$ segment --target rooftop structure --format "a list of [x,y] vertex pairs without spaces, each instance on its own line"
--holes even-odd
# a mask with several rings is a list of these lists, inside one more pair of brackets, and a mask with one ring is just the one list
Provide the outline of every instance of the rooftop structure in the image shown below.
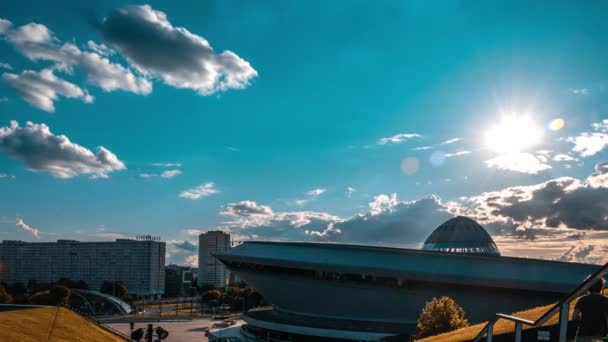
[[3,241],[0,245],[0,281],[11,283],[18,283],[27,284],[31,279],[41,283],[51,283],[63,278],[68,278],[75,281],[84,280],[92,290],[99,290],[103,281],[122,281],[127,287],[129,293],[143,296],[158,295],[164,293],[165,277],[164,265],[165,261],[165,243],[149,239],[136,240],[126,239],[117,239],[116,241],[90,242],[82,242],[71,240],[59,240],[55,242],[39,242]]
[[475,221],[467,217],[459,216],[448,220],[436,228],[429,236],[424,243],[422,249],[429,251],[470,254],[491,255],[499,256],[500,253],[496,245],[491,237],[483,227]]

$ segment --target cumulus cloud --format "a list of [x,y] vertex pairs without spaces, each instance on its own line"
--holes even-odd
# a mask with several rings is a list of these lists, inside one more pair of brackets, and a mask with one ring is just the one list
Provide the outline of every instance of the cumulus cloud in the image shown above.
[[178,196],[184,198],[195,200],[210,196],[219,192],[214,186],[214,182],[209,182],[200,185],[191,189],[186,190],[181,192]]
[[22,219],[18,218],[17,220],[16,218],[16,226],[22,230],[23,231],[37,238],[39,238],[40,233],[39,229],[30,226],[25,223]]
[[501,170],[505,170],[530,174],[536,174],[544,170],[550,169],[552,167],[540,159],[541,157],[525,152],[516,152],[512,153],[500,154],[484,162],[490,168],[496,168]]
[[219,227],[246,239],[263,239],[301,241],[328,241],[337,242],[400,245],[420,243],[439,224],[453,215],[450,211],[450,207],[442,202],[438,197],[432,196],[416,201],[408,202],[398,201],[396,194],[388,195],[381,194],[375,197],[366,213],[356,215],[349,219],[345,219],[328,213],[307,211],[283,212],[274,211],[268,206],[260,205],[253,201],[244,201],[230,204],[222,208],[220,214],[229,218]]
[[395,193],[391,195],[377,195],[370,204],[368,212],[364,214],[359,214],[349,219],[333,223],[325,230],[313,235],[321,240],[392,245],[413,245],[421,243],[437,226],[454,215],[450,211],[450,207],[441,201],[439,197],[433,196],[414,201],[399,201]]
[[183,172],[177,169],[173,169],[171,170],[167,170],[163,171],[160,175],[161,178],[165,178],[169,179],[177,176],[183,173]]
[[560,153],[553,156],[553,161],[578,161],[578,159],[571,156],[572,155]]
[[150,94],[153,85],[145,77],[136,75],[130,70],[117,63],[111,62],[108,58],[112,53],[105,45],[88,42],[88,50],[84,50],[72,43],[62,43],[46,26],[36,23],[29,23],[13,29],[11,22],[4,20],[5,28],[0,34],[21,53],[32,61],[49,61],[54,63],[53,69],[71,74],[76,67],[84,70],[89,82],[99,87],[105,91],[123,90],[139,94]]
[[221,215],[239,217],[268,217],[274,215],[274,213],[271,208],[271,207],[258,204],[254,201],[245,200],[237,203],[231,203],[223,207],[220,213]]
[[241,89],[247,87],[252,79],[257,76],[257,71],[246,61],[231,51],[215,52],[208,41],[182,27],[175,27],[168,19],[165,13],[154,9],[148,5],[140,6],[127,6],[114,11],[100,23],[99,28],[105,42],[117,50],[128,59],[129,63],[146,75],[162,79],[166,84],[179,88],[187,88],[195,90],[202,95],[206,95],[230,89]]
[[587,157],[595,155],[604,149],[608,144],[608,119],[605,119],[597,123],[592,123],[592,132],[583,132],[577,136],[569,137],[565,140],[575,145],[571,150],[583,157]]
[[377,142],[378,145],[395,144],[397,144],[414,138],[418,138],[423,137],[419,134],[413,133],[400,133],[402,134],[398,134],[388,137],[384,137],[379,139]]
[[68,98],[76,98],[81,100],[86,103],[92,103],[94,98],[76,85],[60,78],[54,75],[53,70],[46,69],[39,72],[27,70],[20,74],[4,73],[3,77],[17,92],[23,99],[32,105],[48,112],[55,112],[54,102],[61,96]]
[[8,70],[12,70],[13,69],[11,65],[8,63],[1,63],[0,61],[0,68]]
[[112,172],[125,169],[125,165],[110,151],[102,146],[97,147],[96,154],[84,147],[71,142],[65,135],[54,135],[46,124],[35,124],[28,121],[24,127],[20,127],[16,121],[11,121],[10,126],[6,127],[0,127],[0,150],[15,159],[23,161],[31,170],[48,172],[58,178],[69,178],[83,174],[87,174],[95,178],[99,177],[106,178]]
[[606,163],[602,163],[596,166],[597,171],[585,180],[581,180],[569,177],[562,177],[535,185],[510,187],[497,191],[488,192],[467,199],[466,201],[469,205],[468,214],[472,215],[482,222],[502,222],[511,221],[515,223],[521,228],[558,228],[608,230],[608,177],[606,171]]
[[318,196],[326,192],[326,189],[319,188],[317,189],[313,189],[309,191],[305,192],[305,195],[314,196]]
[[193,266],[198,266],[198,240],[194,240],[190,241],[186,240],[167,240],[166,243],[166,260],[168,264],[186,265]]

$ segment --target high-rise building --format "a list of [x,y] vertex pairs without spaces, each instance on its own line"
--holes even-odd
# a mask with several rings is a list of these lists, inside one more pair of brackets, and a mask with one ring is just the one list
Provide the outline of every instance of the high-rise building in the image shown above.
[[28,242],[7,240],[0,242],[0,281],[11,283],[22,283],[26,285],[31,279],[39,283],[51,283],[63,278],[68,278],[76,281],[81,280],[85,281],[91,290],[98,291],[104,281],[121,281],[128,287],[128,293],[145,296],[163,294],[165,283],[165,243],[150,237],[146,237],[137,240],[127,239],[118,239],[114,242],[82,242],[71,240],[59,240],[55,242]]
[[229,275],[224,265],[211,254],[224,252],[230,248],[230,234],[227,234],[221,231],[209,231],[199,236],[199,260],[198,283],[199,287],[208,286],[212,286],[218,288],[222,288],[226,286]]
[[184,297],[193,295],[191,284],[193,279],[192,268],[187,266],[169,265],[165,267],[165,297]]

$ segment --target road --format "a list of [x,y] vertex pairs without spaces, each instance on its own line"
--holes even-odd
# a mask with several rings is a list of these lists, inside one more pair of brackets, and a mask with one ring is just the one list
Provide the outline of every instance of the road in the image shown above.
[[[219,322],[206,318],[202,318],[198,319],[196,318],[189,321],[174,321],[154,322],[152,323],[154,327],[160,326],[169,332],[168,338],[162,341],[174,342],[183,341],[202,341],[206,342],[209,340],[204,335],[204,328],[209,327],[214,323]],[[112,323],[107,325],[128,335],[130,335],[130,328],[129,323]],[[146,329],[148,323],[135,323],[135,329],[142,328]]]

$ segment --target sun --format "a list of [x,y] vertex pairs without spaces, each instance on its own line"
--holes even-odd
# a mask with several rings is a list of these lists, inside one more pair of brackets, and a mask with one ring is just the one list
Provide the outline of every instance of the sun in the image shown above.
[[497,124],[490,128],[485,133],[485,141],[486,147],[498,153],[519,153],[541,143],[544,134],[542,129],[539,128],[529,116],[510,115],[503,116]]

